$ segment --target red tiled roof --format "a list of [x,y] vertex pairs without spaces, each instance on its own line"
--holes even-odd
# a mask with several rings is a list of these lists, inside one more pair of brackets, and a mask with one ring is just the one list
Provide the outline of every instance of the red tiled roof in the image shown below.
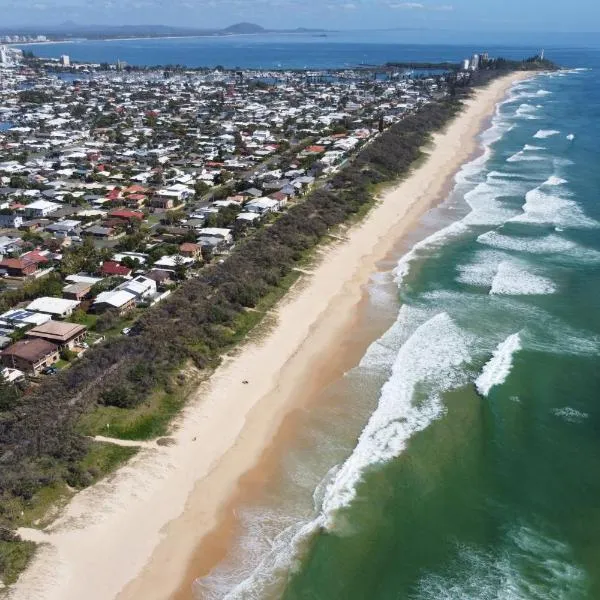
[[189,242],[185,242],[180,245],[180,251],[185,252],[193,252],[199,250],[200,250],[201,246],[197,245],[199,244]]
[[22,270],[32,266],[36,268],[36,263],[31,260],[27,260],[23,258],[6,258],[0,261],[0,267]]
[[107,275],[128,277],[131,273],[131,269],[120,264],[114,261],[105,261],[102,266],[101,273]]
[[140,193],[146,193],[148,189],[143,186],[134,184],[125,189],[124,192],[125,194]]
[[114,210],[109,212],[109,216],[124,219],[137,219],[141,220],[144,218],[144,214],[140,212],[128,210]]
[[24,254],[20,257],[24,260],[28,260],[36,264],[49,262],[49,259],[45,256],[41,254],[38,250],[34,250]]

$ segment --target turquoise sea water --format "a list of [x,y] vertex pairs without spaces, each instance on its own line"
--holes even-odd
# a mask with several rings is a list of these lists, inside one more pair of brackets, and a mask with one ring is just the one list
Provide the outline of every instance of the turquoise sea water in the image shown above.
[[600,597],[600,313],[600,221],[598,155],[600,80],[596,71],[585,70],[540,77],[517,86],[499,110],[491,130],[485,134],[489,150],[485,157],[463,168],[454,197],[466,201],[472,211],[402,259],[396,273],[402,306],[394,334],[386,339],[398,349],[375,411],[351,456],[332,481],[324,499],[325,527],[311,538],[309,549],[288,584],[283,598],[472,599],[579,599]]
[[482,138],[485,154],[462,168],[448,201],[424,219],[425,226],[439,230],[400,258],[392,272],[379,274],[371,285],[371,311],[396,315],[394,324],[338,386],[346,401],[308,415],[298,448],[281,459],[280,483],[268,491],[262,505],[239,511],[240,537],[231,557],[195,587],[199,598],[283,598],[287,600],[475,600],[600,599],[600,172],[598,168],[600,123],[600,52],[568,53],[586,67],[549,75],[539,75],[514,87]]

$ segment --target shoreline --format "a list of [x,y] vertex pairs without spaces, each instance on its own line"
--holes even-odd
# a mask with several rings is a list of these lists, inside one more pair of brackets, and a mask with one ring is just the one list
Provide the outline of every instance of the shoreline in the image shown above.
[[166,35],[130,37],[126,37],[88,38],[83,37],[60,40],[54,40],[23,42],[9,42],[2,45],[9,46],[25,46],[40,45],[71,44],[81,42],[110,42],[129,41],[152,40],[175,39],[187,39],[224,38],[269,35],[319,35],[322,33],[330,34],[335,32],[323,31],[306,32],[298,31],[284,31],[280,32],[276,31],[264,31],[266,32],[246,33],[224,33],[208,34],[186,35]]
[[479,147],[478,133],[513,83],[532,75],[523,71],[498,79],[478,93],[442,133],[435,134],[428,159],[399,184],[385,192],[362,222],[347,229],[345,240],[317,250],[325,257],[314,266],[312,275],[303,276],[266,320],[278,323],[262,336],[252,336],[200,387],[177,420],[173,446],[144,450],[113,476],[77,494],[57,521],[45,532],[23,530],[24,538],[47,542],[8,596],[13,599],[66,600],[148,599],[185,598],[185,588],[195,568],[193,557],[207,535],[216,532],[241,478],[257,465],[287,416],[328,379],[345,372],[349,358],[339,351],[339,340],[354,324],[369,276],[380,262],[428,209],[439,202],[458,169]]

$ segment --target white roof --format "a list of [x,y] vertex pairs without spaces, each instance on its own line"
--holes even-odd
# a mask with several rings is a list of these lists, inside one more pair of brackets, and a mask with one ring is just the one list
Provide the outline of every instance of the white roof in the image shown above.
[[156,283],[152,280],[143,276],[139,276],[132,280],[125,283],[120,286],[120,289],[130,292],[136,295],[142,295],[148,291],[156,289]]
[[194,262],[194,259],[177,255],[173,255],[171,256],[164,256],[159,260],[154,263],[154,266],[161,267],[169,267],[173,268],[180,264],[186,265]]
[[202,228],[197,230],[197,234],[200,236],[205,236],[226,238],[231,234],[231,230],[226,228],[207,227],[209,228]]
[[61,315],[73,309],[81,303],[77,301],[52,297],[41,297],[36,299],[27,306],[27,310],[51,314]]
[[70,283],[85,283],[94,284],[99,282],[103,280],[103,278],[94,277],[86,275],[77,274],[75,275],[70,275],[65,278],[66,281]]
[[252,206],[262,208],[271,208],[275,207],[279,205],[279,201],[269,198],[264,197],[248,202],[247,206]]
[[40,210],[49,209],[58,210],[60,207],[60,205],[56,203],[44,200],[39,200],[33,202],[26,206],[26,209],[33,209]]
[[253,221],[257,219],[260,219],[262,217],[257,213],[241,213],[235,218],[238,220],[249,221]]
[[95,300],[93,304],[108,304],[117,308],[120,308],[137,297],[133,294],[124,290],[117,290],[115,291],[109,291],[100,293]]
[[51,319],[50,315],[32,312],[22,309],[14,309],[6,312],[0,316],[0,320],[4,320],[9,322],[38,325],[42,325]]

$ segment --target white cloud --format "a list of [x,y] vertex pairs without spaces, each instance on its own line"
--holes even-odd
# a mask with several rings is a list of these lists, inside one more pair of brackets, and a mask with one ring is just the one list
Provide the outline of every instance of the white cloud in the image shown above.
[[394,9],[409,10],[433,11],[438,12],[445,12],[454,10],[453,6],[449,5],[427,5],[422,3],[416,2],[402,2],[398,3],[389,3],[387,7]]

